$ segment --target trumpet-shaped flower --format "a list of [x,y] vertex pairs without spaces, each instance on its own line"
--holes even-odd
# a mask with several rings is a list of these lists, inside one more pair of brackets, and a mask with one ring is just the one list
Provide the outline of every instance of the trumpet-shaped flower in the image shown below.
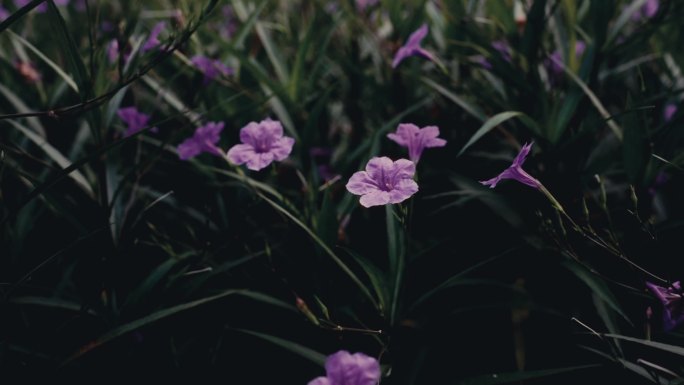
[[365,171],[360,171],[353,174],[346,185],[347,190],[351,193],[357,195],[361,195],[360,202],[361,205],[368,208],[373,206],[399,203],[410,197],[418,191],[418,184],[412,179],[415,172],[415,165],[412,161],[405,159],[400,159],[393,162],[389,157],[374,157],[367,163]]
[[[150,117],[149,115],[139,112],[137,108],[133,106],[130,107],[122,108],[117,111],[117,114],[122,121],[127,124],[127,129],[124,136],[127,137],[136,133],[140,131],[145,128],[148,124]],[[149,130],[154,131],[154,127]]]
[[497,176],[491,179],[479,182],[492,188],[494,188],[502,179],[513,179],[519,182],[538,189],[542,186],[541,182],[531,176],[522,169],[522,165],[530,151],[533,143],[529,143],[524,145],[509,167]]
[[308,383],[308,385],[375,385],[379,382],[381,374],[379,362],[374,358],[361,353],[350,354],[348,351],[342,350],[329,356],[326,360],[325,366],[326,370],[326,376],[316,378]]
[[179,145],[177,149],[179,156],[181,160],[186,160],[196,156],[203,152],[207,152],[218,156],[222,156],[222,152],[216,145],[220,138],[220,134],[224,127],[224,122],[210,122],[205,125],[198,127],[192,137],[188,138]]
[[434,62],[436,62],[434,55],[420,46],[421,42],[427,35],[429,31],[427,24],[423,24],[421,27],[410,35],[406,43],[397,51],[393,60],[392,67],[395,68],[406,58],[412,56],[422,56]]
[[409,156],[410,160],[417,164],[420,158],[422,153],[425,148],[442,147],[446,145],[446,140],[438,138],[439,130],[438,126],[428,126],[421,128],[413,124],[407,123],[403,123],[398,125],[397,132],[388,134],[387,137],[402,146],[408,148]]
[[292,150],[294,143],[294,139],[283,135],[283,128],[280,122],[267,119],[257,123],[252,121],[240,130],[240,139],[242,143],[234,146],[228,151],[227,156],[230,162],[239,165],[246,164],[248,169],[257,171],[264,168],[274,161],[281,161],[288,157]]
[[194,66],[204,74],[204,78],[203,82],[206,85],[219,76],[226,76],[232,74],[233,72],[232,68],[228,67],[219,60],[215,60],[201,55],[197,55],[192,58],[191,61]]
[[652,294],[658,298],[663,305],[663,325],[664,330],[669,331],[684,323],[684,293],[682,290],[681,283],[678,281],[673,283],[670,287],[662,287],[646,281],[646,286]]

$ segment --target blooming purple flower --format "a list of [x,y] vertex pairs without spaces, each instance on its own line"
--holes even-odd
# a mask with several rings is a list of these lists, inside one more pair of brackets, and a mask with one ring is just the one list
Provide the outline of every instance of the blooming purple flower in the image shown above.
[[240,130],[240,139],[242,143],[234,146],[228,151],[227,156],[231,163],[240,165],[246,163],[248,169],[257,171],[264,168],[274,161],[281,161],[288,157],[292,150],[294,143],[294,139],[283,135],[283,128],[280,122],[267,119],[257,123],[252,121]]
[[[556,81],[561,78],[563,73],[563,69],[559,63],[563,61],[559,50],[555,50],[544,62],[550,77],[552,81]],[[575,44],[575,54],[577,58],[581,57],[584,53],[586,49],[586,43],[581,40],[577,40]]]
[[376,359],[361,353],[350,354],[348,351],[342,350],[329,356],[326,360],[325,366],[326,370],[326,376],[316,378],[308,383],[308,385],[376,385],[379,381],[381,375],[380,366]]
[[429,30],[427,24],[423,24],[421,27],[410,35],[406,43],[397,51],[393,60],[392,67],[395,68],[406,58],[412,56],[422,56],[434,62],[436,61],[434,55],[420,46],[421,42],[427,35]]
[[666,122],[670,121],[677,111],[678,110],[676,105],[671,103],[666,105],[663,112],[663,116],[665,121]]
[[10,16],[10,12],[1,5],[0,6],[0,22],[4,21],[6,19]]
[[681,283],[678,281],[673,283],[670,287],[662,287],[646,281],[646,285],[653,295],[657,297],[663,305],[663,313],[664,331],[670,331],[684,323],[684,293],[682,290]]
[[360,202],[361,205],[368,208],[373,206],[399,203],[410,197],[418,191],[418,184],[412,179],[415,172],[415,165],[412,161],[405,159],[400,159],[393,162],[389,157],[374,157],[367,163],[365,171],[360,171],[353,174],[346,185],[347,190],[351,193],[357,195],[361,195]]
[[639,21],[645,19],[649,19],[655,16],[658,11],[659,7],[659,0],[647,0],[642,6],[631,15],[631,19],[634,21]]
[[122,121],[128,126],[124,136],[127,137],[136,133],[140,131],[145,128],[148,124],[150,117],[149,115],[139,112],[137,108],[133,106],[130,107],[122,108],[117,111],[117,114]]
[[484,181],[479,182],[492,188],[494,188],[502,179],[513,179],[519,182],[535,188],[539,188],[543,185],[539,181],[531,176],[522,169],[522,165],[530,151],[533,143],[529,143],[524,145],[509,167],[497,176],[494,178]]
[[156,24],[151,31],[147,40],[141,49],[143,53],[151,50],[159,46],[161,43],[159,39],[159,36],[166,26],[165,22],[161,21]]
[[191,60],[192,64],[199,70],[204,73],[204,78],[203,83],[206,85],[212,81],[217,77],[221,75],[225,76],[229,75],[233,73],[233,69],[229,67],[224,64],[218,59],[214,60],[201,55],[195,55]]
[[182,142],[177,148],[178,153],[181,160],[186,160],[196,156],[203,152],[208,152],[218,156],[222,156],[222,152],[216,145],[220,138],[220,134],[224,127],[224,122],[210,122],[205,125],[198,127],[192,137],[189,138]]
[[409,159],[413,162],[417,164],[423,151],[425,148],[442,147],[446,145],[446,140],[438,138],[439,130],[438,126],[428,126],[421,128],[413,124],[407,123],[403,123],[398,126],[396,133],[389,133],[387,137],[402,146],[408,148],[409,155]]

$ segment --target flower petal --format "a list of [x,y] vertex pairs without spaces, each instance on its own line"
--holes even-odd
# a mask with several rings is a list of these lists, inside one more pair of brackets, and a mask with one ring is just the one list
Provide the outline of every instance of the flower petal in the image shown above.
[[383,205],[390,203],[391,198],[390,193],[386,191],[376,190],[364,195],[360,199],[360,204],[367,208],[374,206]]
[[188,138],[180,144],[177,148],[178,153],[181,160],[186,160],[198,155],[201,151],[201,149],[197,142],[192,138]]
[[513,167],[518,166],[522,166],[525,160],[529,153],[534,142],[531,142],[531,143],[523,145],[523,146],[518,154],[515,158],[512,164]]
[[272,146],[270,151],[273,155],[275,160],[279,161],[283,160],[289,156],[292,150],[295,140],[290,137],[281,137],[274,142]]
[[326,377],[317,377],[308,383],[307,385],[334,385],[334,384],[330,382],[330,380]]
[[403,179],[396,184],[395,183],[394,189],[390,193],[390,203],[394,204],[399,203],[405,200],[415,194],[418,190],[418,184],[414,180],[410,179]]
[[405,159],[399,159],[393,163],[393,174],[392,178],[395,182],[401,179],[409,178],[413,178],[415,171],[415,163],[409,160]]
[[415,47],[419,46],[422,41],[427,35],[429,31],[428,25],[424,23],[415,31],[410,35],[405,45],[405,46],[410,47]]
[[239,165],[246,163],[250,159],[257,155],[254,149],[251,145],[247,144],[237,144],[229,149],[227,156],[230,162],[234,164]]
[[249,144],[250,145],[255,146],[257,142],[261,135],[262,129],[261,131],[260,125],[256,122],[251,122],[241,128],[240,133],[240,141],[245,144]]
[[374,191],[379,191],[379,189],[372,179],[371,179],[366,171],[360,171],[353,174],[346,185],[346,189],[351,193],[357,195],[364,195]]
[[362,353],[351,354],[346,351],[340,351],[328,357],[325,364],[327,376],[331,384],[338,385],[373,385],[377,384],[380,378],[380,367],[377,360]]
[[266,167],[273,162],[274,158],[273,154],[269,152],[263,153],[257,153],[253,156],[248,159],[246,163],[248,168],[251,170],[258,171]]
[[366,171],[371,179],[378,183],[384,183],[386,176],[392,171],[393,167],[393,163],[391,159],[387,157],[374,157],[369,160],[366,166]]

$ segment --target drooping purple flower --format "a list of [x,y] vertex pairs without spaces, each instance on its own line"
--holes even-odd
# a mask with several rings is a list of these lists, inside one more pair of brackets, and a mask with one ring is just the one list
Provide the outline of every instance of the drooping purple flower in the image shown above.
[[156,24],[153,28],[149,35],[147,40],[141,49],[142,53],[149,51],[158,47],[161,43],[159,39],[159,36],[166,26],[165,22],[161,21]]
[[678,280],[668,287],[662,287],[646,281],[646,285],[649,290],[663,305],[663,327],[665,331],[670,331],[674,329],[678,326],[684,323],[684,293],[682,290],[681,284]]
[[230,162],[239,165],[246,164],[248,169],[256,171],[260,170],[264,168],[274,161],[281,161],[288,157],[292,150],[294,143],[294,139],[283,135],[283,128],[280,122],[267,119],[260,122],[251,122],[240,130],[240,139],[242,143],[234,146],[228,151],[227,156]]
[[502,179],[513,179],[519,182],[538,189],[542,186],[541,182],[531,176],[521,168],[534,142],[524,145],[509,167],[497,176],[491,179],[479,182],[492,188],[494,188]]
[[207,152],[218,156],[222,156],[222,152],[216,145],[220,139],[220,134],[224,127],[224,122],[210,122],[205,125],[198,127],[192,136],[181,143],[177,148],[178,153],[181,160],[186,160],[196,156],[203,152]]
[[676,105],[671,103],[670,103],[665,106],[663,113],[664,121],[666,122],[670,121],[677,111],[678,110]]
[[149,115],[139,112],[135,106],[128,107],[122,108],[117,111],[117,114],[122,121],[127,125],[127,129],[124,134],[125,138],[140,131],[145,128],[148,124],[150,117]]
[[353,174],[346,185],[347,190],[354,195],[361,195],[360,202],[361,205],[368,208],[373,206],[399,203],[410,197],[418,191],[418,184],[412,179],[415,172],[415,165],[412,161],[405,159],[400,159],[393,162],[389,157],[374,157],[367,163],[365,171],[360,171]]
[[4,21],[6,19],[10,16],[10,12],[1,5],[0,6],[0,22]]
[[233,73],[233,69],[227,66],[218,59],[211,59],[201,55],[195,55],[191,60],[192,64],[199,70],[204,74],[204,78],[203,83],[206,85],[212,81],[219,76],[225,76],[229,75]]
[[425,148],[442,147],[446,145],[446,140],[439,138],[439,128],[436,126],[428,126],[421,128],[413,124],[407,123],[403,123],[398,125],[396,133],[389,133],[387,137],[402,146],[408,148],[409,155],[409,159],[413,162],[417,164],[420,158],[422,153]]
[[357,10],[357,11],[362,12],[363,12],[369,7],[376,5],[378,2],[378,0],[356,0],[355,2]]
[[429,31],[427,24],[423,24],[421,27],[410,35],[406,43],[397,51],[393,60],[392,67],[395,68],[406,58],[412,56],[422,56],[434,62],[436,61],[434,55],[420,46],[421,42],[427,35]]
[[308,383],[308,385],[375,385],[379,382],[381,374],[379,362],[374,358],[361,353],[350,354],[348,351],[342,350],[329,356],[326,360],[325,366],[326,370],[326,376],[316,378]]
[[[545,66],[547,69],[550,78],[552,82],[557,82],[561,77],[563,73],[563,67],[558,63],[562,63],[562,59],[560,51],[556,50],[544,61]],[[581,40],[577,40],[575,44],[575,54],[578,59],[583,55],[586,49],[586,43]]]
[[659,0],[647,0],[642,6],[631,15],[631,19],[636,22],[654,17],[657,13],[659,8]]

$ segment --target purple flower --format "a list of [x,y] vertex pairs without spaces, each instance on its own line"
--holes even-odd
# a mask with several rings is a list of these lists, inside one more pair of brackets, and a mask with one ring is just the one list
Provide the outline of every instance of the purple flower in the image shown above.
[[10,12],[0,5],[0,22],[4,21],[6,19],[10,16]]
[[391,133],[386,136],[401,146],[408,148],[409,155],[409,159],[413,162],[417,164],[423,151],[425,148],[442,147],[446,145],[446,140],[438,138],[439,130],[438,126],[428,126],[421,128],[413,124],[407,123],[403,123],[398,126],[396,133]]
[[504,60],[510,63],[512,60],[512,51],[510,45],[504,40],[498,40],[491,43],[492,47],[499,53]]
[[350,354],[348,351],[342,350],[329,356],[326,360],[325,366],[326,372],[326,376],[316,378],[308,383],[308,385],[376,385],[379,381],[381,375],[380,366],[376,359],[361,353]]
[[346,185],[347,190],[351,193],[357,195],[361,195],[360,202],[361,205],[368,208],[373,206],[399,203],[410,197],[418,191],[418,184],[412,179],[415,172],[415,165],[412,161],[405,159],[400,159],[393,162],[389,157],[374,157],[367,163],[365,171],[360,171],[353,174]]
[[159,46],[161,43],[159,40],[159,36],[164,29],[166,24],[162,21],[157,23],[153,28],[149,35],[147,40],[141,49],[143,53],[151,50]]
[[223,18],[222,23],[219,27],[219,33],[221,37],[227,40],[231,38],[238,31],[238,27],[232,6],[228,5],[224,5],[221,10]]
[[197,55],[192,58],[191,61],[194,66],[204,74],[204,78],[203,83],[206,85],[217,77],[221,75],[226,76],[232,74],[233,72],[232,68],[228,67],[219,60],[218,59],[214,60],[201,55]]
[[248,169],[257,171],[264,168],[274,161],[281,161],[288,157],[292,150],[294,143],[294,139],[283,135],[283,128],[280,122],[267,119],[257,123],[252,121],[240,130],[240,139],[242,143],[234,146],[228,151],[227,156],[231,163],[240,165],[246,163]]
[[645,19],[649,19],[655,16],[658,11],[659,7],[659,0],[647,0],[640,8],[631,15],[631,19],[634,21],[639,21]]
[[673,283],[670,287],[662,287],[646,281],[646,285],[653,295],[657,297],[663,305],[663,313],[664,331],[670,331],[684,323],[684,298],[682,290],[681,283],[678,281]]
[[[558,81],[561,77],[563,73],[563,69],[559,63],[563,61],[559,50],[555,50],[544,62],[552,82]],[[586,46],[585,42],[581,40],[577,40],[575,44],[575,54],[577,58],[581,57],[586,50]]]
[[[122,121],[128,126],[124,136],[127,137],[136,133],[145,128],[148,124],[150,117],[149,115],[139,112],[137,108],[133,106],[130,107],[122,108],[117,111],[117,114]],[[152,128],[151,131],[155,131]]]
[[509,167],[497,176],[494,178],[484,181],[479,182],[492,188],[494,188],[502,179],[513,179],[519,182],[538,189],[542,186],[540,182],[522,169],[522,165],[530,151],[531,147],[533,143],[529,143],[524,145]]
[[674,104],[672,104],[671,103],[666,105],[663,112],[663,116],[665,121],[666,122],[670,121],[677,111],[677,106]]
[[406,43],[397,51],[393,60],[392,67],[395,68],[406,58],[412,56],[422,56],[434,62],[435,60],[434,55],[420,46],[421,42],[427,35],[429,30],[427,24],[423,24],[421,27],[410,35]]
[[222,152],[216,145],[220,138],[220,134],[224,127],[224,122],[210,122],[205,125],[198,127],[192,137],[188,138],[179,145],[177,149],[179,156],[181,160],[186,160],[196,156],[202,152],[208,152],[218,156],[222,156]]

